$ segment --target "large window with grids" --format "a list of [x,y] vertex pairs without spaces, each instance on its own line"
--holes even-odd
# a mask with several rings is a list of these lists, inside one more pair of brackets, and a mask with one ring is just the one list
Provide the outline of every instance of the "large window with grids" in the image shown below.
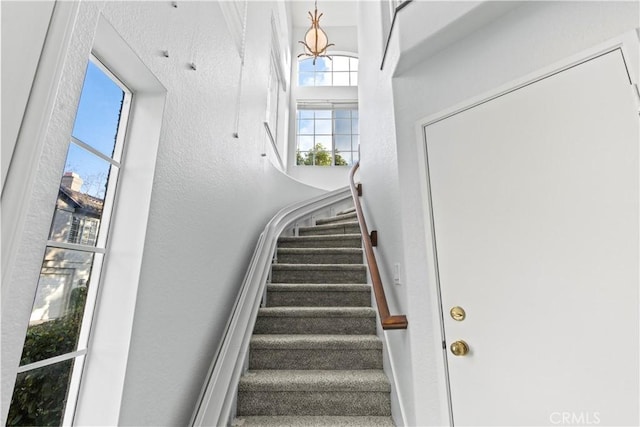
[[43,249],[44,255],[7,421],[8,426],[21,425],[57,426],[71,424],[85,356],[88,351],[89,333],[101,279],[102,264],[108,248],[108,231],[113,210],[119,172],[122,166],[125,133],[132,94],[97,58],[91,57],[87,67],[83,86],[55,205],[47,245]]
[[296,132],[297,147],[296,152],[296,164],[303,166],[350,166],[359,160],[359,148],[358,112],[356,104],[341,104],[311,105],[299,104],[297,109]]

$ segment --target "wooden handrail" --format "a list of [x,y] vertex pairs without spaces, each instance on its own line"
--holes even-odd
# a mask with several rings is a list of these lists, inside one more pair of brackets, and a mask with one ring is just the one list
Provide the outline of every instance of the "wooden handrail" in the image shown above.
[[359,193],[354,180],[355,171],[359,168],[359,161],[352,168],[349,175],[351,192],[364,244],[365,254],[372,282],[372,286],[383,330],[398,329],[406,329],[408,324],[407,319],[405,315],[391,315],[388,306],[383,286],[372,245],[369,233],[364,217],[359,197]]

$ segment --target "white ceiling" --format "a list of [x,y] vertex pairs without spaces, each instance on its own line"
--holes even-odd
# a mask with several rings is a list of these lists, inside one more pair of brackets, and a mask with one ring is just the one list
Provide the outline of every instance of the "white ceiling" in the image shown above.
[[[357,1],[333,0],[318,0],[318,14],[323,13],[320,23],[321,27],[340,26],[353,26],[357,25]],[[314,9],[314,0],[289,0],[291,14],[294,27],[309,27],[311,22],[308,16],[309,10],[313,15]]]

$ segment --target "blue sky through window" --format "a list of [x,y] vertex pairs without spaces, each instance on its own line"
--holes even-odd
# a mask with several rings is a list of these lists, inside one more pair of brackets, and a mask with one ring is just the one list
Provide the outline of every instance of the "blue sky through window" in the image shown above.
[[124,94],[124,92],[120,87],[96,65],[90,61],[87,68],[84,84],[72,135],[106,155],[112,157]]
[[353,57],[338,55],[332,55],[332,59],[321,57],[317,58],[314,66],[312,57],[298,61],[298,86],[357,86],[357,81],[358,59]]
[[[74,137],[109,157],[113,156],[124,95],[124,91],[99,67],[89,60],[72,134]],[[72,142],[69,148],[64,172],[75,172],[85,181],[82,191],[96,197],[104,198],[104,190],[110,165],[104,160],[77,145]]]

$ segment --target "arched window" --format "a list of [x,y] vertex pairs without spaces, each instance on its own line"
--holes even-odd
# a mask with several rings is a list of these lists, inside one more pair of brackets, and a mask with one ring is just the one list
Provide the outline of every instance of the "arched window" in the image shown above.
[[320,57],[315,60],[315,66],[312,58],[303,59],[298,62],[298,86],[357,86],[358,82],[358,58],[344,55],[331,55],[331,59],[324,57]]

